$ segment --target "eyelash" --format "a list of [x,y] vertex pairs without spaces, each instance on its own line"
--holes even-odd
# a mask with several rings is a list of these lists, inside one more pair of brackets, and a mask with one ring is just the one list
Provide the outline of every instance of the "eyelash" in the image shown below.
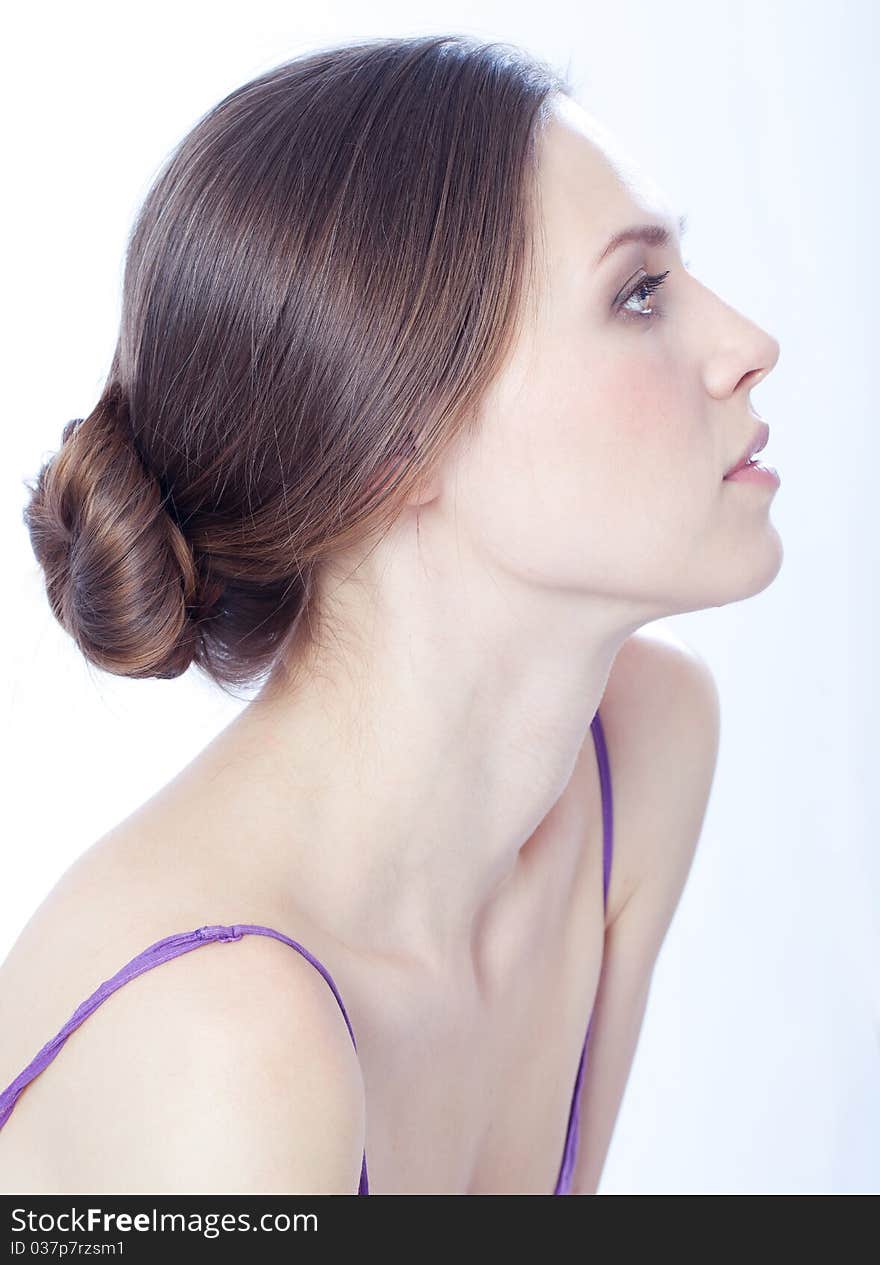
[[646,274],[625,295],[618,305],[618,309],[625,319],[643,322],[650,322],[665,315],[660,308],[654,307],[643,313],[624,311],[624,305],[634,298],[642,291],[647,291],[647,295],[654,293],[663,283],[669,274],[668,270],[662,274],[656,275]]

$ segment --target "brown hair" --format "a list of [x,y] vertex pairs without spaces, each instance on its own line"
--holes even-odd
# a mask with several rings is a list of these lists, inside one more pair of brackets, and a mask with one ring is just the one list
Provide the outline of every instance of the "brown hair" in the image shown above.
[[562,76],[514,46],[456,35],[366,41],[312,52],[272,69],[230,93],[198,121],[165,162],[138,212],[126,253],[119,338],[105,386],[93,412],[64,426],[61,447],[40,470],[24,515],[53,612],[90,662],[111,673],[132,677],[177,677],[194,662],[221,687],[249,685],[267,675],[285,644],[319,625],[316,580],[321,562],[389,525],[420,480],[472,424],[476,405],[510,348],[535,271],[534,234],[540,227],[536,142],[552,92],[570,92]]

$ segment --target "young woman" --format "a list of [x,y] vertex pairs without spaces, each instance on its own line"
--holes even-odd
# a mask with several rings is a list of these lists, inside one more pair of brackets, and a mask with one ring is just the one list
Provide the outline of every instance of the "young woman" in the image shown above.
[[230,93],[181,142],[147,196],[128,245],[120,336],[104,392],[90,415],[71,423],[34,485],[25,516],[53,610],[90,662],[116,675],[171,679],[195,664],[222,688],[259,686],[237,717],[168,785],[84,853],[34,913],[0,970],[0,1188],[9,1192],[588,1193],[596,1190],[636,1045],[655,961],[693,859],[717,759],[720,705],[711,672],[696,652],[643,628],[662,616],[738,601],[767,587],[782,565],[781,541],[769,520],[774,472],[726,473],[767,439],[749,394],[778,360],[778,342],[688,274],[680,254],[680,222],[549,69],[508,45],[435,37],[359,43],[301,56]]

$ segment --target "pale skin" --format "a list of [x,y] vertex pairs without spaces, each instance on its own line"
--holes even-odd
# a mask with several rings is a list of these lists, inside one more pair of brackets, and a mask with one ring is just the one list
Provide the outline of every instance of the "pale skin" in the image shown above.
[[[14,1034],[0,1053],[0,1086],[7,1084],[93,988],[154,939],[205,924],[252,922],[273,926],[307,946],[332,972],[357,1033],[357,1058],[328,986],[292,949],[262,936],[200,949],[134,980],[96,1011],[23,1095],[0,1137],[0,1189],[63,1190],[355,1191],[365,1144],[372,1191],[550,1192],[556,1177],[577,1059],[595,999],[574,1193],[596,1190],[631,1063],[655,960],[684,883],[702,823],[718,751],[718,699],[707,667],[684,646],[638,630],[662,616],[734,602],[766,588],[781,567],[782,544],[769,518],[772,490],[721,481],[756,428],[749,392],[777,363],[778,342],[686,272],[668,203],[581,108],[561,96],[541,145],[540,182],[547,270],[537,310],[485,401],[477,441],[456,452],[415,496],[389,535],[364,556],[341,561],[332,578],[333,649],[291,687],[281,672],[177,778],[75,864],[29,923],[0,972],[0,1022]],[[600,793],[590,723],[599,708],[608,738],[615,807],[615,851],[607,919],[602,921]],[[668,247],[629,243],[595,265],[612,233],[645,222],[670,228]],[[621,315],[614,302],[638,276],[670,271],[660,292],[627,305],[629,313],[662,307],[663,319]],[[192,1053],[192,1073],[181,1072],[180,1044]],[[64,1155],[50,1145],[65,1117]]]

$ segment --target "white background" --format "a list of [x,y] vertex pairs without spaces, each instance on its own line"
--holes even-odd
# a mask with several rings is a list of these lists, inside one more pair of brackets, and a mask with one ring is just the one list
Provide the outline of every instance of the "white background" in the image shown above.
[[700,279],[780,339],[781,361],[753,399],[772,431],[765,457],[783,476],[770,513],[786,549],[782,570],[771,586],[747,601],[662,622],[704,655],[719,682],[723,712],[720,758],[702,838],[688,884],[660,955],[641,1039],[599,1192],[863,1192],[880,1190],[880,869],[877,802],[868,778],[878,762],[875,592],[878,574],[876,397],[869,366],[876,361],[876,211],[878,6],[873,3],[743,2],[525,3],[323,3],[314,15],[302,5],[253,1],[239,4],[50,5],[19,12],[8,32],[4,74],[4,459],[2,464],[7,748],[4,838],[0,871],[0,954],[5,955],[34,909],[77,855],[178,772],[240,707],[193,674],[170,682],[121,680],[90,669],[51,616],[21,517],[27,479],[59,444],[63,422],[92,410],[116,341],[123,249],[136,210],[164,156],[207,108],[251,76],[315,45],[384,34],[470,33],[520,44],[571,74],[579,101],[611,129],[690,219],[684,252]]

